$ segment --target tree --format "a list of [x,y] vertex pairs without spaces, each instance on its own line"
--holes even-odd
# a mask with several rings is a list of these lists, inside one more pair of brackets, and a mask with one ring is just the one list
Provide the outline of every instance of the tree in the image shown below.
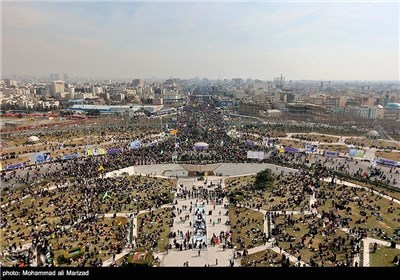
[[254,188],[259,190],[263,190],[272,189],[274,185],[275,179],[275,178],[272,174],[271,170],[270,169],[266,169],[257,173],[255,182],[254,183]]

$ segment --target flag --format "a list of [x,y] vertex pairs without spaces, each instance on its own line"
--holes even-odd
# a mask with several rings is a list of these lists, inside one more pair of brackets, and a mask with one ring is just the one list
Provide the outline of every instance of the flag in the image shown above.
[[97,171],[99,171],[99,172],[104,170],[104,167],[102,166],[100,166]]
[[108,191],[106,191],[103,197],[103,200],[108,197],[110,197],[110,194],[109,196]]

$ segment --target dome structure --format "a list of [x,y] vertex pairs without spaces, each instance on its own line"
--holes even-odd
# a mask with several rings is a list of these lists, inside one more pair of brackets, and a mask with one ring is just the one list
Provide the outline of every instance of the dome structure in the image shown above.
[[27,143],[36,143],[40,141],[38,137],[36,136],[31,136],[27,139]]
[[380,136],[378,132],[374,130],[373,131],[369,131],[367,134],[368,137],[373,138],[378,138]]
[[194,144],[194,148],[199,149],[204,149],[208,148],[209,144],[208,144],[204,142],[198,142]]

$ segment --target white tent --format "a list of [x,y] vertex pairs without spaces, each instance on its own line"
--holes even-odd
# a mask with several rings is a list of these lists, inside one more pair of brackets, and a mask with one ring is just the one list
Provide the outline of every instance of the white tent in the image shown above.
[[39,142],[39,138],[36,136],[31,136],[27,139],[27,143],[35,143]]

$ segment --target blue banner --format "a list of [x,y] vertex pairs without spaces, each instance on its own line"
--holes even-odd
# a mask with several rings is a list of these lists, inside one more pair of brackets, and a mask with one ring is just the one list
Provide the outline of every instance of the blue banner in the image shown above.
[[80,156],[80,154],[79,153],[75,153],[75,154],[66,155],[62,157],[63,160],[68,159],[79,158]]
[[299,149],[290,147],[284,147],[284,152],[296,153],[299,152]]
[[120,149],[117,148],[113,149],[107,150],[107,154],[114,154],[122,152],[122,150]]
[[327,156],[338,156],[339,153],[334,151],[325,151],[324,155]]
[[24,163],[19,163],[15,164],[9,165],[5,167],[5,170],[10,170],[24,167]]
[[382,158],[378,158],[376,161],[376,163],[380,164],[385,165],[396,167],[398,166],[398,162],[393,160]]

